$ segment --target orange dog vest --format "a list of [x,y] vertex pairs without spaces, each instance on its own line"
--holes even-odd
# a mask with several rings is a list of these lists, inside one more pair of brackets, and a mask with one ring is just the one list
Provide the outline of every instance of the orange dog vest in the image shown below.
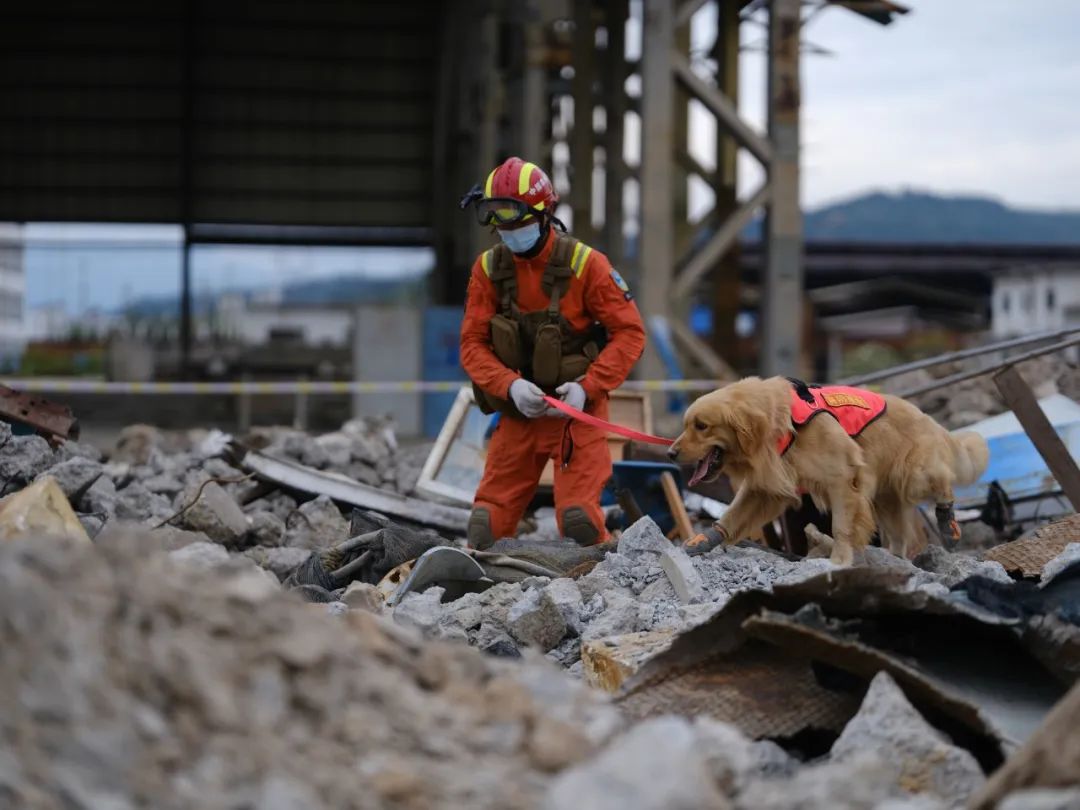
[[796,437],[796,431],[820,414],[826,413],[835,418],[851,437],[856,437],[872,422],[885,413],[887,404],[882,396],[871,391],[845,386],[812,386],[797,380],[792,380],[791,403],[792,431],[779,440],[777,450],[782,455],[789,449]]

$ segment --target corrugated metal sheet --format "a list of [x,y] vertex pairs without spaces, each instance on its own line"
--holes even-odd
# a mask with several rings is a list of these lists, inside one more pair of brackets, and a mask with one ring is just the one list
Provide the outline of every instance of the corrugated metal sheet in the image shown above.
[[440,7],[433,3],[352,2],[348,0],[272,1],[160,0],[156,2],[51,0],[35,4],[17,4],[6,11],[3,35],[4,63],[0,82],[0,220],[203,222],[378,227],[429,226],[432,201],[432,153]]

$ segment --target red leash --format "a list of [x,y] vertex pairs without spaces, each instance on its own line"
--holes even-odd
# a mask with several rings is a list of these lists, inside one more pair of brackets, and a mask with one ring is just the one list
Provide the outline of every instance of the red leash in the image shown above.
[[601,429],[636,441],[665,446],[670,446],[674,440],[651,435],[609,422],[574,408],[551,396],[545,396],[544,398],[548,405],[552,407],[573,419]]

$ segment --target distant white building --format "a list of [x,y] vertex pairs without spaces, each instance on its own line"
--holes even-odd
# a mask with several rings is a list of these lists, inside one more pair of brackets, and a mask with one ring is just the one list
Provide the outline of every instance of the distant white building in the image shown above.
[[1080,327],[1080,266],[1075,267],[1035,268],[995,276],[991,302],[991,329],[995,337],[1004,338],[1048,331]]
[[261,345],[270,341],[271,333],[292,333],[304,343],[311,346],[325,345],[344,346],[349,345],[355,310],[354,304],[337,306],[325,304],[295,305],[272,300],[245,302],[242,296],[226,295],[218,299],[216,311],[218,333],[249,345]]
[[7,371],[17,369],[27,341],[26,323],[24,312],[25,284],[24,257],[24,238],[21,226],[13,223],[0,223],[0,369]]

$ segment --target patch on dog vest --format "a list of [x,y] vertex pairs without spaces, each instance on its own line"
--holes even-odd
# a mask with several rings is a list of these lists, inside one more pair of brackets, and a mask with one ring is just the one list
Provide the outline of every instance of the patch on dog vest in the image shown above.
[[792,431],[779,440],[777,448],[781,455],[786,452],[794,441],[798,429],[820,414],[826,413],[835,418],[851,438],[856,437],[871,423],[886,412],[886,402],[884,397],[871,391],[845,386],[823,386],[808,385],[797,380],[792,380],[791,401],[791,411]]
[[844,406],[852,406],[868,410],[872,407],[862,396],[844,392],[842,393],[830,393],[822,393],[822,398],[825,403],[832,408],[836,408]]

